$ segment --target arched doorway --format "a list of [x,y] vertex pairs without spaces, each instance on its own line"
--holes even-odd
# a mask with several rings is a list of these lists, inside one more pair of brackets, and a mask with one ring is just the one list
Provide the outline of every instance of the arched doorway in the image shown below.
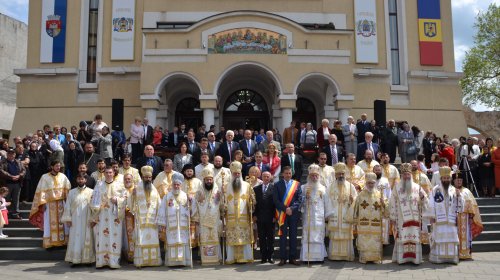
[[308,99],[304,98],[298,98],[296,102],[296,106],[297,110],[293,112],[292,119],[296,121],[296,127],[298,128],[300,127],[300,123],[303,122],[308,123],[308,122],[312,123],[313,127],[316,128],[316,110],[314,105],[313,102]]
[[224,127],[228,129],[238,129],[240,128],[256,130],[263,129],[268,129],[270,126],[270,120],[266,102],[260,94],[248,89],[241,89],[231,94],[227,99],[224,105],[223,115]]
[[194,98],[184,98],[177,104],[175,114],[175,124],[178,126],[183,123],[185,124],[187,129],[192,128],[196,131],[199,126],[203,123],[203,113],[200,109],[200,103],[198,99]]

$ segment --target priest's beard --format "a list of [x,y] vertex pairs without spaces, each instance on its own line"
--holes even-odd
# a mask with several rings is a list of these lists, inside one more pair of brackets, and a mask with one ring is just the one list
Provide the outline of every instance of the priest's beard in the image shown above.
[[77,184],[77,186],[80,190],[81,189],[85,188],[85,184]]
[[151,181],[145,181],[143,182],[144,190],[147,192],[151,192],[152,188],[152,184]]
[[377,177],[378,180],[381,179],[382,175],[382,173],[375,173]]
[[448,191],[449,185],[450,187],[450,182],[446,181],[447,182],[441,181],[443,187],[445,191]]
[[172,192],[174,196],[176,196],[177,197],[180,193],[180,188],[173,188]]
[[213,183],[205,183],[204,186],[207,191],[211,191],[213,188]]
[[233,191],[235,192],[239,192],[241,189],[242,184],[242,180],[241,177],[238,177],[234,179],[233,182],[232,187],[233,185]]
[[409,180],[403,180],[403,184],[402,182],[403,188],[404,190],[407,194],[411,192],[411,186],[412,188],[411,180],[407,179]]
[[222,168],[222,164],[214,163],[214,168],[218,170]]
[[345,177],[343,176],[339,176],[337,179],[337,183],[340,185],[344,185],[345,183]]

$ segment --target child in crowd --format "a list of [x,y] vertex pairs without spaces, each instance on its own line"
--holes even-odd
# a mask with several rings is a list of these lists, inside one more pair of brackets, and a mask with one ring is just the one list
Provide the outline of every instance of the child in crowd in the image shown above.
[[0,238],[7,238],[8,236],[3,234],[3,227],[8,224],[8,212],[7,207],[11,204],[10,202],[6,202],[5,198],[8,194],[9,191],[7,187],[0,187],[0,234]]

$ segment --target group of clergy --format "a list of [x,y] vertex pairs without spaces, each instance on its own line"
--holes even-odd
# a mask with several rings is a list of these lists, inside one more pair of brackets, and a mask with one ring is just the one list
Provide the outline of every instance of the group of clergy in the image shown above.
[[[160,242],[164,242],[165,266],[193,266],[192,248],[197,248],[203,265],[242,263],[253,262],[254,243],[258,238],[263,262],[272,262],[275,225],[277,221],[280,238],[280,266],[289,263],[299,265],[296,255],[298,222],[302,219],[302,232],[300,262],[323,262],[326,257],[331,260],[354,261],[354,247],[359,251],[359,261],[382,263],[383,245],[389,244],[389,235],[393,236],[395,244],[392,260],[400,264],[410,262],[417,264],[422,263],[422,244],[430,244],[430,261],[436,263],[458,263],[459,259],[471,258],[471,240],[483,231],[477,204],[471,192],[463,186],[460,174],[447,167],[440,167],[440,182],[433,187],[422,185],[420,180],[415,180],[412,164],[401,164],[401,178],[394,178],[391,174],[399,172],[377,164],[358,179],[349,164],[338,163],[326,173],[322,164],[308,166],[308,181],[303,185],[292,179],[290,167],[283,168],[283,178],[273,185],[270,173],[249,172],[249,180],[242,179],[242,164],[236,161],[231,163],[229,168],[204,168],[196,177],[194,168],[185,168],[182,174],[172,170],[172,162],[166,159],[165,170],[153,179],[153,168],[147,165],[138,170],[132,167],[120,168],[116,165],[104,168],[103,177],[92,190],[86,186],[86,175],[77,175],[77,187],[72,190],[69,181],[61,171],[61,162],[51,162],[51,171],[43,175],[37,188],[30,216],[30,222],[43,230],[43,248],[67,245],[66,261],[73,265],[96,263],[96,267],[119,268],[122,256],[137,267],[162,265]],[[325,246],[325,234],[330,242]]]

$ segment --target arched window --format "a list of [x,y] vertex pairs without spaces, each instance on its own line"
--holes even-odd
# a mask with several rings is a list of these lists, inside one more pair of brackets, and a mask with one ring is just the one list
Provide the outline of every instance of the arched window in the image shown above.
[[253,91],[249,90],[238,90],[229,97],[226,101],[224,111],[233,112],[237,111],[240,112],[258,112],[267,111],[267,105],[264,99],[258,94]]
[[243,89],[235,92],[229,96],[224,105],[223,118],[223,122],[226,129],[252,129],[256,130],[261,129],[266,129],[270,128],[270,121],[267,104],[263,97],[260,94],[248,89]]
[[309,99],[303,98],[298,98],[296,102],[296,106],[297,110],[294,112],[292,117],[296,122],[298,128],[301,122],[312,123],[313,127],[316,128],[316,110],[314,105]]

